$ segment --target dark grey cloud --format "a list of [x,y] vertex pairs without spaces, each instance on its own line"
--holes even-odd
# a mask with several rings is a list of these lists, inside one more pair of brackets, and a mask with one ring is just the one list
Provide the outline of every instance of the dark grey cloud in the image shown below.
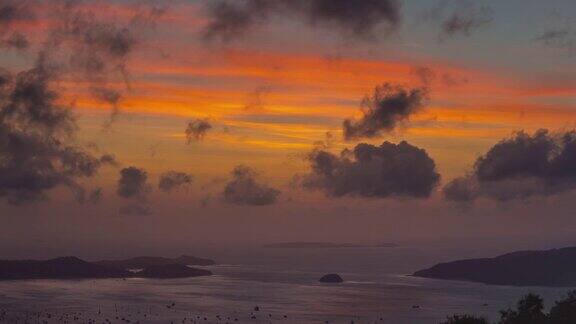
[[194,142],[198,142],[203,140],[209,130],[213,128],[208,118],[204,119],[196,119],[188,122],[185,132],[187,143],[190,144]]
[[14,48],[20,50],[28,48],[29,44],[28,38],[22,33],[14,29],[16,24],[23,22],[27,22],[35,20],[34,9],[30,1],[14,0],[3,0],[0,4],[0,45],[6,48]]
[[559,41],[562,41],[566,39],[571,34],[569,30],[567,29],[553,29],[546,31],[545,31],[534,40],[540,41],[548,45],[552,45]]
[[454,75],[450,73],[445,72],[437,71],[430,67],[426,66],[415,66],[411,68],[411,73],[422,86],[428,89],[432,89],[434,87],[439,83],[444,86],[449,87],[454,87],[468,82],[468,79],[462,76]]
[[494,146],[484,155],[478,158],[475,165],[475,170],[478,178],[482,181],[496,181],[519,177],[544,177],[551,172],[551,161],[553,150],[557,148],[555,140],[546,130],[541,130],[532,135],[522,132],[517,133],[511,138],[502,140]]
[[120,214],[131,215],[146,215],[151,213],[151,209],[149,205],[147,197],[151,190],[151,187],[148,183],[148,173],[143,169],[132,166],[120,170],[120,177],[117,184],[117,195],[128,200],[127,204],[119,208]]
[[[311,25],[324,25],[330,27],[336,27],[348,34],[351,33],[356,36],[367,37],[374,36],[375,28],[382,24],[389,28],[393,29],[397,28],[400,23],[401,17],[401,5],[400,1],[394,0],[317,0],[313,1],[307,0],[301,0],[299,4],[291,4],[297,7],[299,11],[304,11]],[[291,3],[298,1],[287,1]]]
[[204,32],[205,39],[219,39],[227,41],[243,36],[251,30],[257,25],[263,24],[267,21],[271,11],[277,5],[272,1],[245,0],[240,3],[235,3],[228,1],[218,1],[209,5],[208,10],[210,21]]
[[542,129],[531,135],[524,132],[517,132],[512,137],[504,139],[495,145],[485,154],[478,158],[471,173],[453,181],[444,186],[444,193],[447,199],[455,201],[471,201],[480,197],[492,198],[502,201],[525,198],[538,195],[551,195],[570,190],[576,189],[576,131],[570,131],[555,133]]
[[119,164],[115,156],[111,154],[105,154],[100,157],[100,160],[104,163],[114,166],[118,166]]
[[264,86],[259,86],[249,93],[247,97],[246,103],[243,108],[246,111],[258,113],[259,112],[263,112],[265,109],[264,101],[264,97],[271,92],[272,88],[271,86],[263,85]]
[[477,184],[472,176],[466,176],[454,179],[445,185],[442,190],[445,198],[451,201],[465,202],[475,200],[478,196],[478,191]]
[[327,195],[333,197],[351,196],[381,198],[394,197],[406,197],[423,198],[428,197],[439,182],[440,176],[436,170],[435,162],[430,158],[426,151],[404,141],[397,144],[386,142],[379,146],[362,143],[357,145],[353,150],[345,150],[337,155],[322,149],[315,149],[308,156],[311,172],[297,177],[296,182],[301,186],[307,189],[323,191]]
[[23,50],[27,49],[30,45],[30,43],[25,35],[24,35],[19,32],[15,32],[3,40],[2,41],[2,45],[8,48],[13,48],[19,50]]
[[[125,6],[129,9],[119,18],[111,18],[101,12],[114,12],[114,8],[103,2],[56,0],[51,1],[21,0],[2,0],[0,4],[0,47],[4,49],[33,50],[40,53],[44,62],[73,78],[89,84],[94,98],[112,106],[113,110],[112,118],[117,115],[123,93],[129,90],[129,77],[128,62],[132,54],[144,40],[156,21],[163,13],[162,9],[136,2],[134,6]],[[20,22],[35,20],[41,20],[43,24],[43,32],[30,35],[31,30],[20,27]],[[123,82],[127,85],[123,88],[112,85]],[[99,10],[94,10],[94,5],[100,6]]]
[[[83,80],[90,82],[92,93],[96,99],[111,105],[113,111],[110,122],[112,122],[118,114],[120,108],[119,104],[123,97],[123,92],[129,89],[129,78],[128,61],[137,47],[143,43],[148,30],[151,29],[164,12],[162,8],[140,4],[130,8],[131,13],[119,20],[112,20],[100,17],[89,7],[80,1],[66,1],[55,5],[55,11],[56,23],[51,26],[49,45],[53,48],[53,52],[67,53],[64,59],[67,67],[73,73]],[[125,83],[125,89],[109,86],[118,80]],[[103,10],[113,11],[112,7]]]
[[3,122],[11,125],[6,125],[7,129],[10,126],[17,129],[18,124],[27,124],[32,127],[36,128],[40,131],[61,135],[71,133],[75,127],[74,121],[70,109],[59,105],[55,102],[59,95],[51,85],[51,83],[56,77],[55,71],[50,68],[40,57],[37,65],[31,69],[19,73],[15,75],[4,74],[2,78],[2,91],[4,92],[2,110],[0,113],[0,117]]
[[127,198],[137,198],[142,199],[146,197],[150,190],[150,187],[147,182],[148,178],[147,172],[143,169],[131,166],[120,170],[120,177],[117,186],[117,193],[120,197]]
[[1,43],[4,47],[20,49],[28,48],[29,42],[26,36],[18,31],[14,30],[16,24],[23,22],[27,22],[35,20],[34,8],[30,1],[16,0],[3,0],[0,4],[0,35]]
[[52,85],[57,76],[55,71],[50,68],[40,56],[35,66],[29,70],[14,74],[3,72],[0,78],[0,197],[13,204],[19,204],[46,199],[48,191],[59,186],[66,186],[78,197],[82,197],[83,187],[78,180],[92,178],[103,165],[113,164],[114,158],[110,155],[96,156],[87,149],[77,144],[74,139],[75,123],[69,108],[58,104],[59,94]]
[[[61,79],[72,77],[91,83],[94,94],[103,101],[118,104],[121,93],[106,85],[113,74],[119,75],[124,81],[127,77],[126,64],[129,55],[143,36],[138,33],[149,22],[159,15],[147,6],[140,6],[127,21],[109,21],[100,18],[80,1],[50,1],[50,5],[41,1],[7,1],[0,1],[0,49],[15,48],[28,51],[36,58],[30,67],[19,72],[12,72],[0,67],[0,197],[13,204],[20,204],[47,199],[50,190],[60,186],[68,187],[80,202],[100,200],[101,191],[88,191],[83,183],[96,175],[102,166],[117,164],[113,156],[108,154],[97,155],[92,147],[78,145],[75,136],[77,128],[71,107],[61,104]],[[20,22],[33,20],[41,16],[46,24],[44,34],[29,38],[26,29],[18,29]]]
[[81,204],[89,203],[92,204],[97,204],[101,202],[103,198],[103,192],[102,188],[97,188],[89,190],[82,186],[72,186],[71,189],[72,192],[75,196],[77,201]]
[[21,0],[3,0],[0,4],[0,25],[4,29],[13,24],[20,21],[25,21],[34,19],[34,14],[31,8],[31,1]]
[[189,174],[181,172],[173,171],[168,171],[160,175],[158,186],[159,189],[165,192],[169,192],[191,184],[193,180],[193,176]]
[[443,39],[447,37],[451,38],[459,35],[470,36],[476,31],[490,24],[494,19],[494,10],[488,5],[483,5],[481,1],[473,0],[442,0],[429,13],[431,20],[440,24],[440,38]]
[[392,131],[403,122],[409,120],[410,116],[420,111],[426,105],[428,94],[427,88],[407,88],[397,85],[386,83],[375,88],[372,94],[365,97],[361,104],[363,116],[359,120],[351,119],[346,119],[343,123],[343,132],[345,140],[351,140],[363,138],[373,138]]
[[254,170],[246,166],[237,166],[231,173],[232,178],[230,180],[226,185],[223,192],[224,201],[232,204],[256,206],[270,205],[276,203],[277,199],[281,192],[278,190],[265,184],[259,183],[257,180],[257,175]]
[[210,3],[208,10],[210,21],[205,31],[205,36],[209,39],[217,38],[224,40],[231,40],[242,36],[259,26],[270,23],[273,18],[285,16],[299,19],[313,27],[323,27],[331,30],[335,30],[344,35],[359,38],[371,38],[389,33],[397,29],[401,21],[401,2],[397,0],[233,0],[219,0],[214,3]]
[[561,28],[551,29],[544,32],[536,37],[534,40],[548,47],[558,49],[567,53],[571,55],[576,54],[576,30],[570,27]]

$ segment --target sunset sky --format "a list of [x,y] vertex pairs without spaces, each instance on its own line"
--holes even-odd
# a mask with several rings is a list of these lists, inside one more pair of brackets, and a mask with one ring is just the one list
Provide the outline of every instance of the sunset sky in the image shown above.
[[[286,241],[384,242],[413,240],[518,238],[548,242],[572,237],[576,229],[574,195],[576,168],[571,132],[576,126],[576,2],[569,0],[370,0],[298,1],[267,0],[73,1],[0,1],[1,70],[13,76],[2,82],[1,127],[9,130],[0,134],[0,213],[3,219],[0,241],[2,255],[127,254],[129,250],[164,249],[199,243],[264,243]],[[65,134],[44,128],[49,114],[30,109],[17,116],[9,111],[18,87],[17,74],[42,66],[49,80],[38,81],[54,92],[54,104],[72,112],[74,129]],[[98,160],[97,173],[80,175],[58,169],[69,161],[59,153],[45,157],[51,171],[29,166],[47,150],[31,145],[32,152],[16,163],[20,149],[10,148],[11,133],[57,140],[62,145],[74,147]],[[378,147],[386,141],[394,144],[380,166],[362,162],[340,151],[365,143]],[[539,140],[561,144],[546,151],[536,170],[526,163],[541,151],[505,149],[522,142],[524,149]],[[375,134],[346,137],[343,126],[345,119],[362,128],[362,121],[374,122]],[[471,185],[468,199],[452,199],[446,186],[456,179]],[[387,83],[390,87],[371,115],[362,100]],[[333,158],[330,176],[319,170],[323,153]],[[29,184],[47,180],[46,171],[59,173],[40,189]],[[171,185],[159,186],[161,177],[172,170]],[[411,190],[423,178],[430,179],[423,191]],[[421,97],[394,102],[403,92]],[[410,145],[403,153],[396,153],[403,141]],[[426,160],[433,163],[433,169],[422,169]],[[114,164],[99,158],[114,155]],[[539,139],[538,129],[549,130]],[[516,131],[525,131],[523,143]],[[493,147],[502,140],[507,146]],[[36,90],[26,95],[41,96]],[[39,105],[38,110],[55,108]]]

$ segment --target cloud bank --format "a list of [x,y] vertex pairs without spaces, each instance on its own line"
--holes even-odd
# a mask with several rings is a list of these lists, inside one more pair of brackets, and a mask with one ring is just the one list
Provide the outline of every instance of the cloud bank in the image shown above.
[[0,198],[5,198],[9,203],[18,204],[46,199],[48,191],[59,186],[67,186],[82,202],[85,197],[85,190],[79,180],[93,177],[103,165],[116,163],[111,155],[96,156],[87,149],[77,144],[74,138],[75,123],[70,108],[58,105],[59,93],[51,86],[58,73],[40,56],[34,68],[15,74],[3,72],[0,78]]
[[505,201],[526,198],[533,196],[546,196],[576,189],[576,130],[554,133],[541,129],[531,135],[522,131],[518,132],[494,145],[489,151],[477,159],[473,169],[468,175],[455,179],[446,185],[443,190],[446,198],[453,201],[466,202],[482,197]]
[[232,177],[225,187],[223,193],[223,197],[225,202],[238,205],[258,206],[271,205],[276,203],[277,199],[281,192],[278,190],[265,184],[259,183],[257,180],[257,173],[249,167],[240,165],[240,166],[235,167],[231,174]]
[[[90,147],[80,145],[75,138],[77,127],[71,106],[62,105],[65,89],[60,82],[64,79],[86,82],[95,98],[113,104],[116,112],[122,93],[108,84],[117,78],[127,79],[127,61],[135,46],[141,39],[141,33],[148,23],[158,17],[159,13],[149,6],[131,7],[133,14],[121,21],[111,21],[97,15],[80,1],[8,1],[0,2],[0,49],[4,50],[14,48],[27,51],[33,59],[30,66],[17,72],[9,71],[10,67],[0,68],[0,197],[13,204],[20,204],[47,199],[48,190],[61,186],[68,187],[80,202],[98,202],[103,194],[97,189],[89,192],[81,182],[95,176],[103,165],[116,165],[114,157],[107,154],[97,156]],[[23,23],[41,19],[43,29],[41,33],[22,27]],[[28,33],[37,32],[31,37]]]
[[158,186],[159,189],[164,192],[170,192],[189,185],[193,182],[193,176],[189,174],[181,172],[173,171],[169,171],[160,175]]
[[424,198],[429,197],[439,181],[440,177],[436,170],[435,162],[430,158],[426,151],[404,141],[397,144],[385,142],[378,146],[363,143],[358,145],[352,150],[343,150],[339,156],[322,149],[315,149],[308,156],[311,172],[297,177],[297,183],[304,188],[312,190],[319,190],[331,197],[337,197],[350,196],[376,198],[403,197]]
[[151,187],[148,183],[148,173],[143,169],[132,166],[124,168],[120,172],[120,177],[117,183],[117,195],[128,200],[127,205],[120,207],[119,212],[126,215],[146,215],[151,213],[148,203],[148,195],[151,191]]
[[146,170],[131,166],[120,170],[120,177],[117,186],[117,193],[120,197],[127,198],[144,198],[151,189],[147,183],[148,176]]

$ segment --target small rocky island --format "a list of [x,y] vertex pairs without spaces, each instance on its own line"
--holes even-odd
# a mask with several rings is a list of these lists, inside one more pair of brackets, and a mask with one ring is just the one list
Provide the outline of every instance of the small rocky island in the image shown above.
[[344,281],[340,275],[336,274],[326,274],[319,279],[319,282],[326,283],[341,283]]
[[[143,263],[125,262],[127,260],[115,261],[110,261],[90,262],[82,260],[76,257],[62,257],[48,260],[0,260],[0,280],[48,279],[94,279],[117,278],[181,278],[188,277],[207,276],[212,274],[209,270],[193,268],[186,264],[186,260],[196,260],[194,259],[187,259],[182,257],[174,259],[142,257],[129,260],[147,260]],[[131,269],[138,269],[141,271],[128,271]]]
[[492,258],[470,259],[438,264],[430,268],[415,272],[412,276],[429,278],[478,282],[486,284],[520,286],[576,287],[576,247],[563,248],[540,251],[520,251],[502,255]]

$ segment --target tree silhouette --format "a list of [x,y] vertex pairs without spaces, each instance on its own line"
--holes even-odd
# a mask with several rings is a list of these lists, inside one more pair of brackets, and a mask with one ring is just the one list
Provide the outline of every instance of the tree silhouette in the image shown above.
[[[550,310],[548,314],[544,313],[543,299],[539,295],[533,294],[527,294],[519,300],[515,309],[510,308],[500,311],[501,320],[496,323],[501,324],[576,324],[576,289],[568,292],[565,298],[555,302],[555,304]],[[442,324],[489,324],[488,320],[470,315],[454,315],[447,318]]]
[[488,324],[488,322],[486,319],[477,317],[470,315],[456,315],[446,318],[448,319],[440,324]]
[[550,309],[549,316],[549,322],[555,324],[569,324],[576,323],[576,290],[568,291],[566,298],[560,301],[556,301],[554,306]]
[[533,294],[526,294],[517,304],[517,310],[508,309],[500,312],[501,316],[500,324],[540,324],[547,323],[547,317],[543,310],[543,299],[539,295]]

